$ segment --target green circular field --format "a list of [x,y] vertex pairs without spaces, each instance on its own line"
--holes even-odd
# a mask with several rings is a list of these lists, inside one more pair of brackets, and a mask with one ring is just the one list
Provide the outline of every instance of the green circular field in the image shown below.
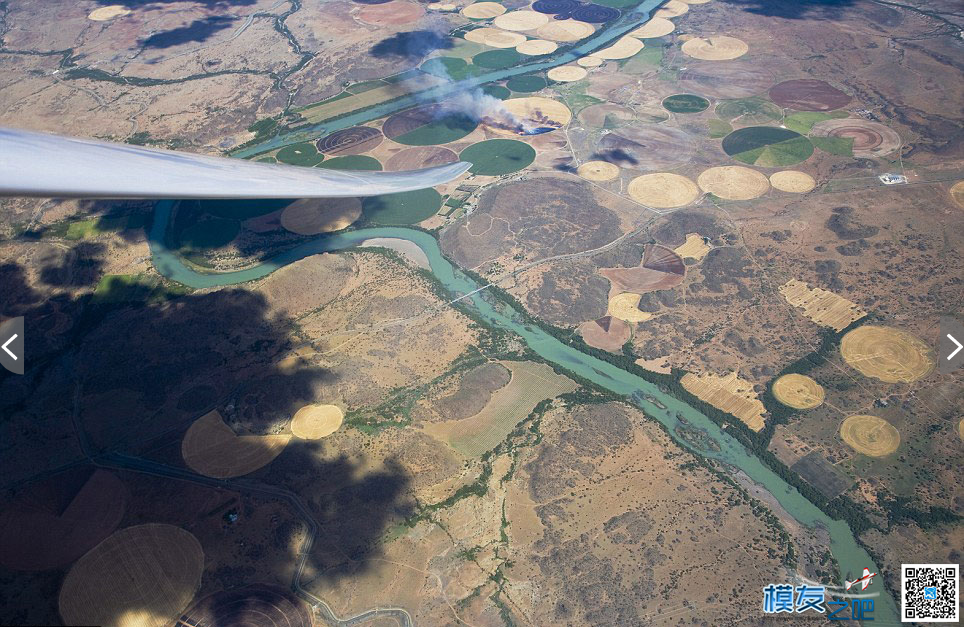
[[425,61],[420,67],[421,71],[443,78],[450,78],[454,80],[460,80],[471,76],[474,72],[475,68],[469,65],[465,59],[454,57],[436,57]]
[[520,141],[507,139],[493,139],[473,144],[460,153],[460,160],[470,162],[474,165],[468,170],[475,174],[495,176],[519,171],[532,163],[536,155],[535,150],[528,144]]
[[398,113],[388,118],[382,128],[383,132],[389,139],[402,144],[414,146],[423,146],[443,144],[459,140],[468,135],[477,128],[478,123],[473,117],[457,111],[445,111],[438,105],[429,105]]
[[738,124],[746,125],[755,124],[765,124],[783,119],[783,112],[781,108],[769,101],[759,98],[744,98],[721,102],[714,110],[720,118]]
[[240,223],[236,220],[220,218],[210,218],[195,223],[182,230],[179,237],[180,247],[198,250],[222,247],[229,243],[236,238],[240,230]]
[[523,93],[530,93],[538,91],[546,87],[547,83],[546,79],[538,75],[529,74],[512,77],[506,83],[507,88],[514,92]]
[[275,157],[281,162],[292,165],[303,166],[314,166],[320,162],[325,158],[317,150],[313,144],[305,142],[287,146],[279,150]]
[[805,137],[791,130],[777,127],[757,126],[739,129],[726,136],[722,142],[722,149],[730,156],[745,163],[766,167],[781,167],[799,163],[809,158],[814,150],[813,144]]
[[674,113],[689,114],[701,112],[707,109],[710,104],[708,100],[699,96],[691,94],[677,94],[665,98],[662,102],[662,106],[669,111]]
[[504,100],[510,97],[512,92],[506,87],[499,85],[490,85],[482,88],[483,93],[501,100]]
[[387,225],[414,224],[426,219],[437,213],[441,206],[442,200],[440,194],[433,188],[368,197],[363,199],[363,214],[371,223]]
[[473,64],[479,67],[490,69],[502,69],[514,66],[522,62],[523,56],[513,48],[491,50],[478,54],[473,57]]
[[320,168],[325,168],[345,170],[357,170],[378,171],[382,170],[382,164],[376,159],[366,155],[347,155],[326,160],[316,166]]

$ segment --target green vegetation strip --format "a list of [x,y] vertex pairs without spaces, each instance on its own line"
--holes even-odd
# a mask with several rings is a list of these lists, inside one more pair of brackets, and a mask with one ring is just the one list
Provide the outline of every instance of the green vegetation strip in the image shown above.
[[685,114],[696,113],[706,110],[710,104],[708,100],[699,96],[690,94],[677,94],[665,98],[662,102],[662,106],[666,109],[672,112]]
[[816,123],[832,119],[840,119],[849,117],[847,113],[842,111],[826,112],[812,112],[806,111],[792,113],[785,118],[784,125],[789,129],[804,135],[808,134]]
[[528,144],[520,141],[507,139],[495,139],[476,143],[463,150],[459,159],[473,164],[469,171],[475,174],[494,176],[516,172],[530,165],[535,158],[537,152]]

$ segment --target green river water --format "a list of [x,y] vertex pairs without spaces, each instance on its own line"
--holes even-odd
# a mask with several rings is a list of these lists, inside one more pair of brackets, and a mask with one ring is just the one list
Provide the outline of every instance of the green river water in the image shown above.
[[[682,445],[702,456],[716,459],[738,468],[773,495],[783,508],[799,522],[810,527],[821,526],[827,530],[831,538],[831,551],[843,570],[857,572],[866,566],[873,572],[880,572],[868,553],[858,545],[846,522],[831,519],[706,416],[687,404],[661,391],[656,385],[606,362],[586,354],[560,341],[539,328],[524,324],[522,316],[509,309],[497,308],[476,294],[470,298],[475,309],[489,324],[516,333],[538,356],[620,395],[631,397],[646,412],[668,428],[668,433]],[[426,232],[402,227],[378,227],[325,235],[284,252],[261,264],[241,271],[222,273],[199,272],[187,266],[179,256],[164,245],[164,237],[174,205],[174,201],[161,201],[157,203],[149,238],[153,264],[162,275],[190,287],[198,289],[233,285],[262,278],[281,267],[314,254],[351,248],[370,238],[397,238],[415,243],[428,257],[433,275],[455,296],[475,291],[479,286],[450,263],[442,254],[435,238]],[[893,599],[884,591],[875,600],[874,625],[897,625],[899,615]],[[677,435],[676,428],[684,424],[677,416],[683,417],[687,427],[700,429],[719,447],[718,451],[697,449]],[[664,409],[644,397],[655,399]],[[759,594],[762,603],[762,591],[748,594]]]

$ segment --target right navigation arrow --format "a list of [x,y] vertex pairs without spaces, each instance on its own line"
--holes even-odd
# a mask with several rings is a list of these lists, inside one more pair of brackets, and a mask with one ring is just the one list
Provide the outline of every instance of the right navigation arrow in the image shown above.
[[964,364],[964,327],[957,319],[949,316],[941,317],[940,332],[939,371],[943,374],[949,374]]

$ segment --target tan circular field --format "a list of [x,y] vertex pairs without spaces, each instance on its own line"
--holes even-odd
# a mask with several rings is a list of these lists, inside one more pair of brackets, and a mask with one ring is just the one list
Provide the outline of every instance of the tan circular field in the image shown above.
[[607,181],[615,179],[619,176],[620,168],[614,164],[604,161],[589,161],[580,165],[577,169],[577,174],[586,180],[595,181]]
[[550,54],[558,48],[558,44],[547,40],[533,39],[522,43],[517,46],[516,49],[519,53],[527,55],[541,55]]
[[280,219],[282,226],[289,231],[303,235],[312,235],[340,230],[346,228],[361,217],[362,211],[362,204],[360,198],[329,198],[327,199],[302,199],[294,202],[283,210]]
[[669,0],[658,10],[653,15],[654,17],[665,18],[677,17],[688,12],[689,8],[688,4],[679,0]]
[[330,405],[308,405],[298,410],[292,419],[290,426],[293,435],[301,439],[312,440],[323,438],[337,431],[343,423],[344,414],[338,406]]
[[627,322],[642,322],[651,318],[652,314],[638,309],[638,305],[641,298],[640,294],[626,292],[615,295],[609,302],[608,309],[609,315]]
[[840,432],[841,438],[856,451],[865,455],[873,457],[883,457],[896,451],[900,443],[900,435],[897,429],[884,419],[870,415],[853,415],[847,417],[841,425]]
[[596,30],[591,24],[575,20],[568,19],[566,20],[553,20],[537,29],[536,34],[541,38],[561,42],[574,42],[589,36]]
[[455,11],[458,7],[454,4],[447,3],[431,6],[428,8],[440,11]]
[[742,56],[748,52],[748,45],[741,40],[726,36],[715,36],[704,38],[694,38],[687,41],[681,47],[682,52],[691,57],[703,60],[730,60]]
[[702,190],[728,200],[746,200],[756,198],[764,194],[769,188],[768,178],[760,172],[741,166],[718,166],[706,170],[699,175],[697,182]]
[[506,8],[502,4],[495,2],[477,2],[462,9],[461,14],[465,17],[472,19],[488,19],[496,17],[506,12]]
[[959,181],[952,186],[949,191],[952,198],[960,207],[964,208],[964,181]]
[[548,23],[549,19],[548,15],[534,11],[526,10],[518,10],[505,13],[495,18],[494,25],[505,30],[516,31],[529,31],[540,27]]
[[628,192],[633,199],[647,206],[657,208],[671,208],[680,207],[694,202],[699,196],[699,189],[695,183],[686,177],[671,173],[654,173],[637,177],[631,181],[628,187]]
[[809,175],[802,172],[789,170],[774,173],[769,178],[770,184],[776,189],[787,192],[796,193],[805,193],[814,189],[816,185],[815,180]]
[[675,24],[667,18],[653,18],[641,27],[628,34],[631,36],[645,39],[648,38],[658,38],[672,33],[675,29]]
[[643,42],[633,37],[628,36],[624,36],[611,46],[593,53],[593,56],[607,60],[617,60],[629,58],[637,53],[644,48]]
[[569,65],[551,68],[547,73],[547,77],[552,80],[559,82],[574,82],[586,77],[588,72],[585,68]]
[[527,38],[521,33],[510,32],[490,27],[483,27],[467,32],[464,37],[468,41],[482,44],[496,48],[513,48],[526,41]]
[[576,61],[577,65],[586,68],[593,68],[598,67],[603,64],[604,60],[596,56],[590,55],[581,58]]
[[890,383],[902,382],[907,383],[917,381],[930,373],[935,364],[934,352],[927,344],[915,336],[903,330],[887,327],[871,325],[864,325],[846,334],[841,341],[840,348],[841,355],[846,362],[866,376],[875,378]]
[[204,554],[200,543],[192,534],[174,525],[162,524],[144,524],[117,531],[92,549],[76,562],[66,576],[59,595],[59,609],[64,622],[71,625],[114,625],[122,627],[160,627],[173,624],[193,598],[199,588],[204,564]]
[[958,427],[958,432],[960,437],[963,442],[964,440],[964,419],[963,419],[959,422]]
[[809,409],[817,407],[823,403],[825,396],[825,390],[813,378],[799,374],[787,374],[777,379],[772,386],[772,391],[775,398],[783,404],[796,409]]
[[215,410],[196,420],[188,429],[182,441],[182,456],[186,464],[198,473],[215,478],[230,478],[244,475],[254,471],[268,464],[283,451],[292,436],[285,434],[260,436],[252,435],[239,436],[224,422],[218,411]]
[[88,18],[93,21],[107,21],[117,17],[129,15],[132,11],[129,9],[122,5],[111,5],[98,8],[89,13]]
[[504,101],[505,109],[518,118],[538,123],[548,123],[561,126],[567,125],[572,120],[572,112],[562,103],[545,97],[526,97],[524,98],[514,98]]

